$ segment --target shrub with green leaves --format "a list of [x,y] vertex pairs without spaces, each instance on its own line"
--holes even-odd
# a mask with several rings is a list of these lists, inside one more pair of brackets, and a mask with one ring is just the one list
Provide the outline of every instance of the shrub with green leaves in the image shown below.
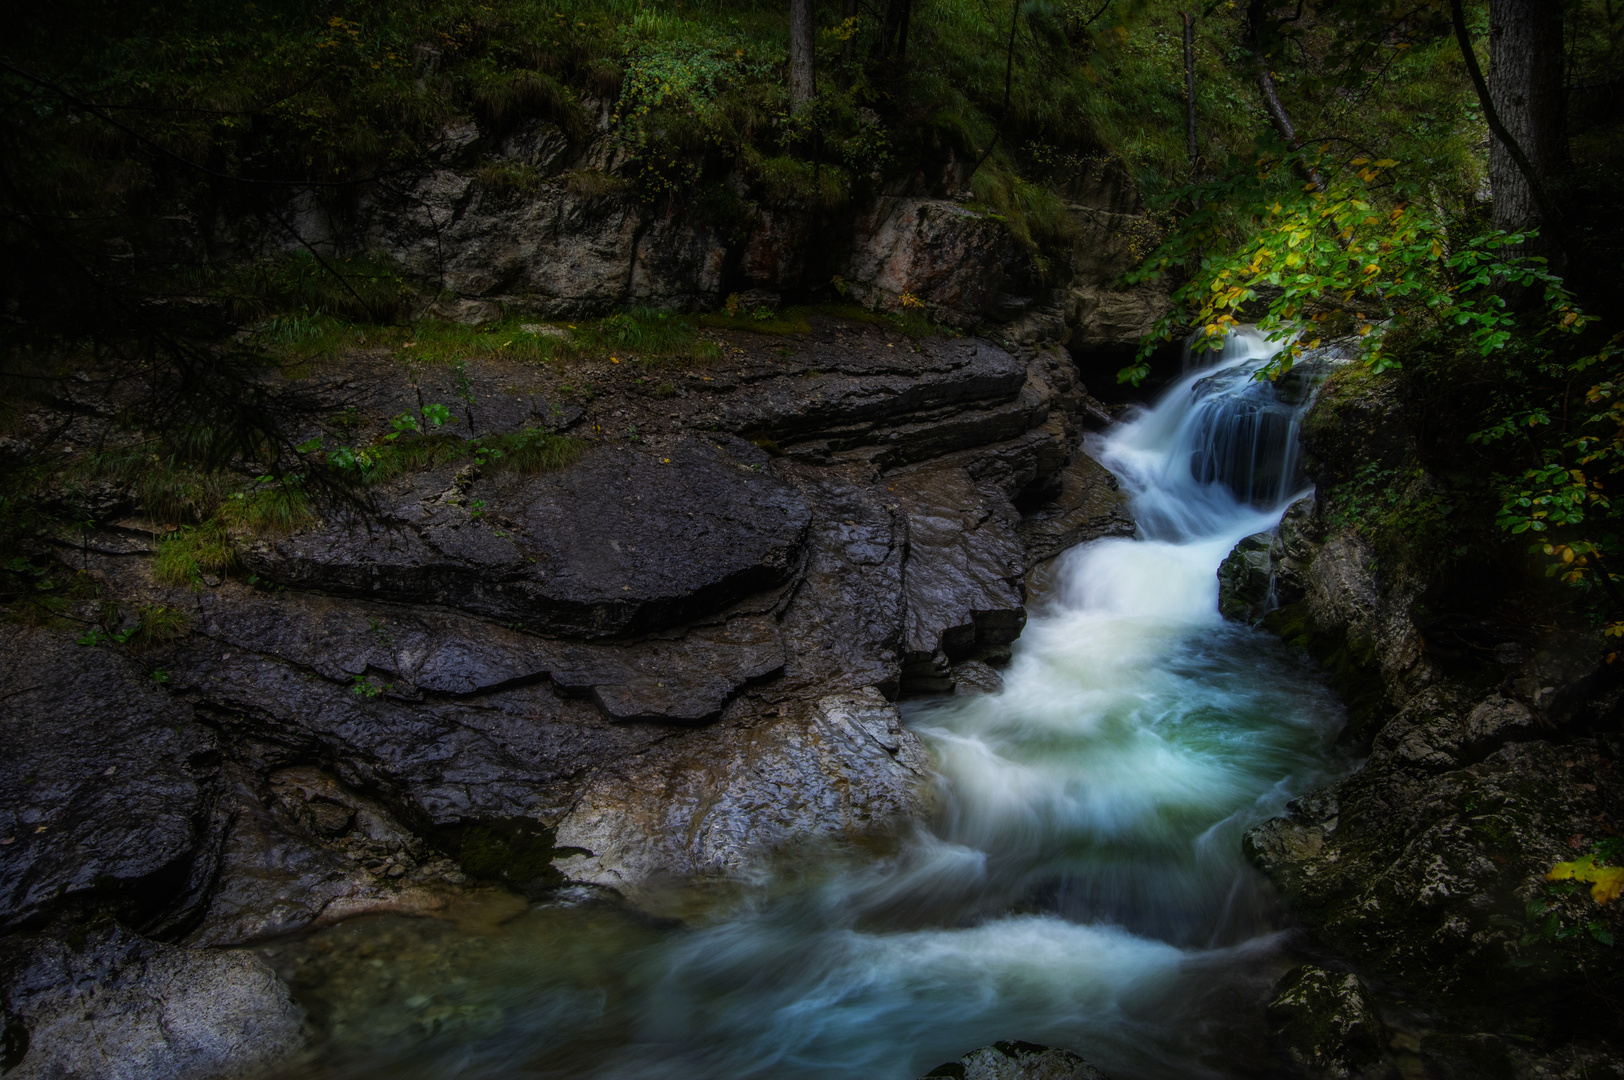
[[[1342,315],[1364,342],[1363,361],[1379,372],[1397,363],[1382,347],[1387,333],[1410,324],[1465,329],[1479,355],[1488,356],[1509,342],[1518,318],[1502,294],[1506,283],[1542,289],[1544,307],[1554,329],[1577,333],[1586,323],[1560,279],[1547,270],[1542,259],[1517,256],[1527,237],[1498,230],[1476,230],[1433,211],[1414,184],[1396,180],[1380,190],[1374,185],[1397,161],[1354,158],[1343,168],[1316,152],[1260,159],[1255,175],[1239,174],[1191,189],[1205,209],[1193,213],[1129,280],[1148,282],[1181,267],[1190,277],[1172,293],[1172,307],[1145,342],[1137,362],[1118,377],[1136,384],[1149,374],[1148,357],[1182,325],[1198,327],[1195,349],[1216,347],[1231,329],[1249,320],[1281,347],[1264,374],[1274,378],[1286,372],[1305,349],[1319,346],[1318,326]],[[1251,224],[1238,241],[1214,227],[1226,205]],[[1297,173],[1326,178],[1298,183],[1284,181],[1295,165]]]

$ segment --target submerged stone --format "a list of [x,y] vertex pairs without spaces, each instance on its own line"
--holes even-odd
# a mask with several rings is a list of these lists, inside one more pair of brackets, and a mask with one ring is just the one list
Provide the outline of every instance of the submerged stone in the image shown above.
[[1075,1052],[1018,1041],[1005,1041],[972,1051],[958,1061],[939,1066],[921,1079],[948,1078],[955,1080],[1110,1080]]
[[60,1080],[67,1077],[103,1077],[118,1080],[217,1080],[256,1075],[296,1055],[305,1045],[304,1016],[277,975],[262,959],[247,951],[179,948],[148,941],[118,926],[90,932],[85,940],[71,943],[53,938],[10,938],[0,945],[0,978],[6,1009],[8,1056],[4,1074],[12,1080]]

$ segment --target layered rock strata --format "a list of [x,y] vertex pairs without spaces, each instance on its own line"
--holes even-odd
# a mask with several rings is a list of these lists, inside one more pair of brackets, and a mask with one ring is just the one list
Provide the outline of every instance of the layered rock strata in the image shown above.
[[[579,462],[535,477],[454,459],[377,485],[369,513],[334,511],[287,534],[242,538],[240,572],[176,588],[151,577],[155,522],[128,495],[109,491],[102,520],[60,542],[101,591],[76,617],[164,608],[186,624],[176,640],[123,649],[48,627],[2,629],[6,820],[0,917],[12,932],[14,980],[52,965],[60,933],[110,916],[156,957],[227,958],[217,975],[253,998],[264,973],[216,950],[367,911],[433,913],[481,878],[533,893],[572,880],[646,900],[669,880],[749,879],[784,849],[884,836],[929,807],[929,760],[896,711],[899,694],[991,688],[1022,623],[1026,570],[1068,543],[1132,530],[1114,484],[1078,451],[1086,397],[1065,349],[1024,347],[1018,354],[982,339],[909,339],[876,325],[820,319],[806,338],[722,337],[723,361],[675,371],[658,395],[626,364],[584,364],[564,374],[491,360],[466,366],[475,402],[457,424],[482,435],[544,425],[585,439]],[[321,435],[364,445],[418,399],[452,400],[451,372],[408,374],[383,356],[358,353],[315,372],[306,385],[334,418]],[[7,1022],[42,1033],[71,1002],[21,1005],[14,981]],[[256,1046],[275,1057],[299,1042],[280,1019]],[[194,1075],[172,1063],[129,1075]],[[588,401],[559,388],[565,380],[595,388]]]

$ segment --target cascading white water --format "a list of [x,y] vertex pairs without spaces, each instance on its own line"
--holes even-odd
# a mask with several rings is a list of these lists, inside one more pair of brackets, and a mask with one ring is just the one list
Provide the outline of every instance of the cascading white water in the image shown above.
[[526,913],[463,980],[461,1007],[491,1018],[471,1036],[431,1038],[398,1057],[372,1046],[349,1073],[398,1076],[815,1077],[910,1078],[988,1041],[1022,1039],[1075,1048],[1117,1078],[1245,1075],[1223,1046],[1226,1027],[1279,971],[1266,887],[1240,858],[1241,833],[1336,768],[1329,753],[1342,711],[1312,669],[1274,640],[1218,618],[1215,568],[1236,541],[1277,521],[1294,487],[1296,410],[1250,376],[1270,349],[1244,332],[1090,449],[1119,476],[1141,525],[1140,538],[1100,540],[1062,555],[1056,594],[1028,623],[1001,694],[912,704],[908,722],[931,744],[941,776],[944,815],[891,857],[805,873],[695,929],[667,931],[558,904]]

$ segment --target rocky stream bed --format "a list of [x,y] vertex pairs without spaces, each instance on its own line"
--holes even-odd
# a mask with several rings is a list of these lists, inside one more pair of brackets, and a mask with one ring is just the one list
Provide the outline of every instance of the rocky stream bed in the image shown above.
[[[594,394],[569,397],[556,371],[494,361],[470,363],[477,434],[545,424],[589,440],[570,468],[530,478],[459,462],[408,473],[378,489],[377,509],[248,541],[240,572],[176,588],[151,577],[156,524],[116,485],[101,492],[97,521],[51,539],[122,611],[155,604],[186,613],[187,634],[138,652],[82,644],[64,629],[0,626],[0,920],[7,1076],[186,1078],[258,1075],[306,1059],[330,1036],[277,943],[363,915],[453,923],[579,888],[639,919],[683,918],[678,884],[734,888],[786,853],[892,847],[905,823],[931,813],[930,757],[899,714],[898,699],[996,691],[1031,597],[1052,580],[1046,562],[1077,543],[1134,532],[1117,480],[1081,449],[1083,432],[1110,419],[1056,339],[906,338],[887,327],[818,317],[805,337],[718,334],[723,359],[649,384],[627,365],[578,365],[567,376]],[[1611,1045],[1618,917],[1575,896],[1548,897],[1543,870],[1615,828],[1623,812],[1616,680],[1591,641],[1541,637],[1537,628],[1423,625],[1408,582],[1383,579],[1368,544],[1310,496],[1277,529],[1242,541],[1220,572],[1225,614],[1269,627],[1323,660],[1353,709],[1344,743],[1365,765],[1246,835],[1246,855],[1273,880],[1297,927],[1298,966],[1276,988],[1267,1020],[1276,1042],[1259,1074],[1327,1076],[1600,1076],[1624,1071]],[[1378,393],[1334,382],[1303,426],[1312,476],[1327,491],[1358,461],[1411,453],[1402,415]],[[304,376],[349,439],[369,437],[417,399],[400,365],[362,350]],[[1003,1043],[932,1075],[1097,1076],[1066,1053]],[[79,401],[76,436],[88,443],[108,416]],[[451,373],[418,372],[424,395],[451,399]],[[1543,935],[1529,905],[1548,902],[1559,926],[1588,932]]]

